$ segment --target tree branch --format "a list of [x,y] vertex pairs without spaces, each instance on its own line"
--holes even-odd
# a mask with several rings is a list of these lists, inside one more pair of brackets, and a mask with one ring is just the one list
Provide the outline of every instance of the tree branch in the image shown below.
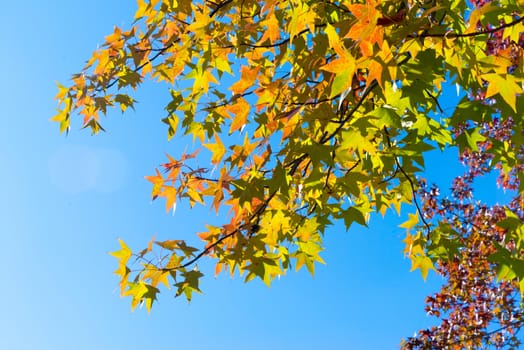
[[229,4],[233,2],[233,0],[227,0],[223,2],[218,4],[212,3],[217,6],[209,15],[211,18],[215,16],[218,11]]
[[507,23],[491,29],[487,29],[479,31],[468,33],[449,33],[449,32],[442,34],[436,34],[425,33],[418,35],[409,35],[408,38],[423,38],[434,37],[457,38],[471,37],[488,34],[492,34],[496,32],[515,25],[523,21],[524,21],[524,16],[512,22]]
[[353,116],[354,114],[371,92],[378,84],[376,80],[373,81],[369,86],[363,93],[361,97],[357,103],[351,109],[346,117],[342,119],[339,126],[330,134],[328,134],[321,138],[319,142],[320,144],[324,144],[333,138],[345,125]]
[[[190,260],[183,264],[170,268],[159,268],[158,270],[165,272],[177,270],[185,268],[195,263],[210,252],[214,248],[228,238],[238,233],[243,229],[246,228],[246,224],[244,224],[230,232],[224,235],[208,246]],[[276,195],[277,191],[276,190],[270,194],[266,200],[257,209],[253,214],[248,217],[247,223],[251,223],[260,216],[267,207],[272,198]]]
[[[156,54],[150,58],[145,62],[135,68],[132,72],[136,73],[140,72],[146,65],[150,64],[181,40],[180,38],[177,38],[170,43],[170,44],[163,47],[159,49],[151,49],[148,51],[155,52],[156,50]],[[210,18],[214,17],[220,9],[233,2],[233,0],[227,0],[222,3],[218,4],[213,3],[218,6],[209,14]],[[115,85],[120,80],[119,76],[112,81],[106,85],[105,85],[103,89],[108,89]],[[100,88],[94,90],[99,91],[102,89]]]
[[[397,167],[405,177],[409,183],[412,191],[412,200],[416,207],[419,216],[421,220],[424,224],[427,230],[428,236],[431,231],[431,227],[425,219],[417,199],[416,190],[414,182],[411,178],[406,172],[403,168],[399,161],[397,156],[394,154],[395,163]],[[384,131],[387,139],[388,147],[392,148],[391,140],[388,131],[386,127],[384,127]]]

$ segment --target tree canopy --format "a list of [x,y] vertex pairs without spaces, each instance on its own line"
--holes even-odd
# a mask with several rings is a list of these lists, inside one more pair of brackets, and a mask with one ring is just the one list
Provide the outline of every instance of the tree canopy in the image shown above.
[[[68,132],[74,123],[95,133],[103,130],[101,117],[111,108],[135,108],[133,93],[146,80],[166,83],[171,97],[162,120],[166,125],[168,137],[196,143],[198,151],[171,156],[147,179],[152,185],[152,199],[163,197],[167,211],[175,210],[177,201],[186,201],[192,205],[208,205],[223,217],[223,225],[207,225],[199,234],[203,246],[193,246],[182,240],[152,241],[142,250],[132,250],[121,240],[121,249],[112,253],[117,259],[122,296],[129,296],[133,308],[143,301],[149,310],[163,285],[190,300],[203,276],[196,263],[205,257],[215,261],[215,273],[241,274],[246,282],[259,277],[266,285],[289,270],[305,268],[313,274],[323,248],[322,238],[334,221],[343,221],[348,231],[353,224],[367,225],[371,213],[409,212],[409,219],[401,226],[406,228],[405,253],[425,278],[432,269],[446,278],[441,291],[427,298],[427,312],[440,318],[440,324],[402,342],[405,349],[518,346],[516,332],[524,323],[524,311],[520,305],[524,273],[523,178],[524,50],[524,6],[520,0],[467,1],[463,0],[256,0],[139,0],[134,22],[130,28],[114,28],[80,73],[73,75],[71,86],[58,85],[59,110],[52,120],[60,124],[60,132]],[[441,195],[438,187],[425,182],[424,173],[427,152],[455,148],[466,170],[452,181],[450,196]],[[499,189],[509,192],[507,203],[490,204],[475,199],[475,178],[497,171]],[[448,90],[457,91],[457,103],[452,111],[443,110],[440,101]],[[202,158],[210,163],[202,168]]]

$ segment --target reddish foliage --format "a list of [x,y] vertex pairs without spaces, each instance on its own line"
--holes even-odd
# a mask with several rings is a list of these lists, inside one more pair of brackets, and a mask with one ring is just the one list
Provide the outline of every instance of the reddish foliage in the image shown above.
[[[500,249],[507,249],[509,253],[514,253],[516,245],[497,224],[506,217],[505,206],[524,221],[523,196],[518,194],[519,182],[518,174],[524,171],[524,148],[513,145],[511,139],[516,129],[512,117],[501,120],[494,114],[491,119],[478,124],[486,141],[478,142],[478,151],[466,149],[459,155],[459,159],[467,170],[452,181],[450,198],[443,198],[437,185],[429,186],[423,182],[419,193],[423,203],[422,213],[426,218],[448,224],[451,230],[461,243],[458,253],[448,261],[442,259],[436,270],[445,280],[440,291],[426,298],[426,312],[440,319],[440,324],[419,332],[403,344],[403,349],[463,349],[493,347],[497,349],[518,347],[521,343],[516,334],[524,325],[524,310],[517,280],[500,280],[497,276],[498,267],[489,257]],[[490,173],[499,170],[497,183],[500,188],[511,193],[517,193],[503,205],[488,205],[474,199],[475,179]],[[502,31],[492,33],[486,49],[487,55],[505,55],[518,65],[519,52],[524,46],[524,33],[517,44],[502,38]],[[493,164],[495,155],[489,152],[495,142],[505,142],[517,155],[518,162],[508,171],[504,171],[499,163]],[[469,95],[472,100],[491,102],[485,99],[485,90]],[[471,125],[460,124],[454,131],[454,136],[459,138]],[[471,1],[475,6],[482,6],[489,1]]]

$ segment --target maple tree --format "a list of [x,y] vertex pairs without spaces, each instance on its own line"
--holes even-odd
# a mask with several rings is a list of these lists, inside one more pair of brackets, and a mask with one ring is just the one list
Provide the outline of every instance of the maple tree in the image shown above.
[[[193,247],[182,240],[150,241],[146,248],[135,253],[121,240],[121,249],[115,252],[122,295],[129,296],[133,308],[143,301],[149,311],[162,285],[191,300],[203,276],[196,263],[205,256],[215,260],[215,273],[241,274],[247,282],[257,277],[269,285],[274,278],[304,266],[313,274],[316,263],[321,263],[322,237],[333,221],[342,220],[348,230],[354,224],[366,225],[371,213],[401,212],[402,207],[413,211],[403,225],[407,230],[405,253],[425,278],[431,268],[447,279],[441,292],[428,298],[427,311],[443,319],[440,325],[403,341],[404,348],[511,346],[518,344],[515,333],[524,323],[524,312],[519,305],[524,278],[522,188],[523,91],[524,5],[518,0],[479,1],[447,0],[362,1],[254,0],[195,1],[185,0],[139,0],[134,24],[126,30],[116,27],[68,87],[59,85],[57,114],[51,119],[59,123],[61,132],[70,130],[72,116],[80,114],[82,127],[97,133],[102,130],[101,117],[111,107],[119,107],[122,112],[136,104],[132,94],[146,79],[171,84],[170,101],[166,107],[167,138],[189,137],[200,147],[197,152],[172,156],[148,179],[152,184],[152,198],[164,197],[167,211],[175,209],[177,201],[186,200],[192,205],[208,205],[225,219],[221,226],[208,225],[199,235],[204,247]],[[451,199],[440,197],[438,188],[424,183],[424,167],[427,152],[457,147],[468,172],[454,179]],[[498,170],[500,188],[513,194],[506,204],[490,206],[473,199],[474,179]],[[442,110],[440,99],[449,88],[462,93],[452,114]],[[196,159],[209,156],[209,167],[199,167]]]

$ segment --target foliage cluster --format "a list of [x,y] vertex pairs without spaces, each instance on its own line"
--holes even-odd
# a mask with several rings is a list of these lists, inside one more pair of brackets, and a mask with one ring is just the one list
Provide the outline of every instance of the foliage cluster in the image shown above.
[[[366,225],[371,213],[401,212],[402,204],[413,204],[409,220],[402,225],[407,229],[405,253],[425,277],[432,268],[447,279],[442,291],[428,298],[427,311],[442,319],[441,324],[404,341],[404,348],[461,348],[486,345],[518,346],[515,333],[524,323],[519,293],[524,291],[523,221],[523,88],[524,6],[520,0],[471,1],[459,0],[264,0],[201,0],[139,0],[134,25],[128,29],[115,28],[68,88],[59,84],[59,111],[52,119],[60,124],[61,132],[70,130],[72,115],[80,114],[82,126],[97,134],[102,129],[101,118],[111,106],[124,110],[136,104],[131,92],[147,79],[172,84],[164,121],[169,138],[188,136],[210,155],[210,167],[197,166],[198,152],[171,157],[150,177],[153,198],[164,197],[168,212],[181,200],[230,212],[221,226],[208,226],[199,235],[205,247],[192,247],[182,240],[151,241],[143,251],[134,252],[122,241],[116,256],[122,294],[131,297],[132,308],[142,302],[150,309],[162,284],[191,300],[202,276],[195,263],[206,255],[216,261],[216,273],[241,274],[247,282],[258,277],[267,284],[288,270],[306,268],[313,274],[316,262],[321,262],[322,237],[333,221],[342,220],[348,230],[354,224]],[[426,184],[423,178],[427,151],[456,147],[467,172],[454,180],[451,197],[441,198],[438,187]],[[473,195],[475,178],[498,170],[500,187],[516,195],[505,203],[493,206],[478,202]],[[462,92],[454,111],[448,115],[439,102],[446,88]]]

